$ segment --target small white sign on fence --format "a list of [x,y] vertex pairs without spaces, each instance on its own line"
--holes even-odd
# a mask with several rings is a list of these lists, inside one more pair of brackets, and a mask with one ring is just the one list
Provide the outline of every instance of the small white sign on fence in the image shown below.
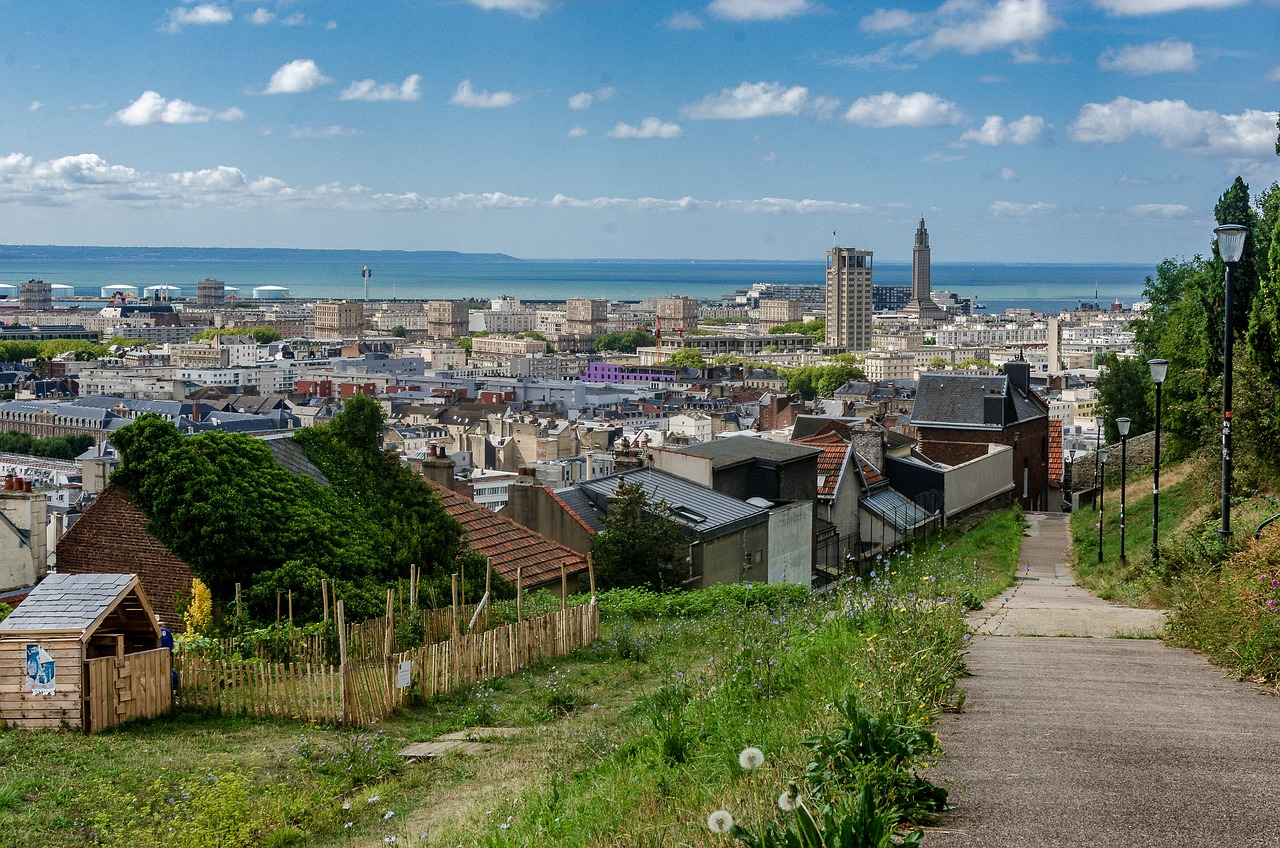
[[411,684],[411,673],[412,661],[401,661],[398,666],[397,679],[396,684],[397,688],[408,688]]

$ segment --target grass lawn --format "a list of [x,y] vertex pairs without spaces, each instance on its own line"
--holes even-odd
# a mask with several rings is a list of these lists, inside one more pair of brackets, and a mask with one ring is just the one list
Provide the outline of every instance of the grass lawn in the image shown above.
[[[754,829],[779,819],[775,799],[789,781],[802,780],[811,754],[801,741],[839,724],[831,705],[845,693],[907,725],[922,725],[955,701],[963,664],[963,597],[983,598],[1002,590],[1014,576],[1022,525],[1019,513],[996,514],[964,535],[941,536],[876,563],[875,574],[842,589],[796,602],[782,594],[746,606],[732,592],[701,596],[685,610],[635,593],[605,604],[600,641],[568,658],[407,709],[363,732],[186,712],[88,737],[74,733],[0,732],[0,846],[334,846],[402,844],[461,845],[722,845],[705,827],[709,812],[723,808]],[[521,734],[493,742],[486,754],[404,764],[396,750],[465,726],[523,727]],[[739,752],[750,745],[764,752],[763,767],[746,772],[738,763]]]

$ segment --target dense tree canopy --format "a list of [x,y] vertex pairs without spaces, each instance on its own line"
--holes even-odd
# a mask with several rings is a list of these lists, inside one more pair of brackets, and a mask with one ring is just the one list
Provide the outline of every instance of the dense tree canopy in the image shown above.
[[794,322],[775,326],[769,330],[769,334],[783,334],[802,333],[812,335],[818,343],[824,343],[826,338],[825,323],[825,318],[820,317],[806,322]]
[[654,345],[656,340],[653,334],[642,328],[624,332],[605,333],[596,339],[594,347],[597,352],[612,351],[634,353],[638,347],[646,347]]
[[866,375],[862,368],[850,361],[845,360],[826,365],[807,365],[783,370],[782,375],[787,381],[788,392],[801,394],[805,399],[810,400],[820,397],[829,397],[849,380],[866,380]]
[[245,329],[209,328],[201,331],[192,337],[193,342],[211,339],[220,336],[243,335],[250,336],[259,344],[267,344],[282,340],[282,335],[273,328],[265,326],[255,326]]
[[447,572],[462,549],[460,526],[442,510],[430,486],[368,441],[369,409],[358,400],[350,417],[345,409],[329,425],[298,431],[300,444],[333,484],[328,487],[282,468],[262,441],[244,435],[213,431],[185,438],[169,421],[146,414],[112,436],[123,462],[111,479],[127,487],[149,520],[149,530],[189,564],[220,604],[228,605],[239,582],[251,615],[264,620],[274,613],[276,592],[293,591],[295,615],[305,620],[320,617],[320,579],[328,577],[347,605],[351,620],[378,615],[384,602],[383,586],[406,573],[412,561],[429,574]]
[[638,587],[660,590],[678,587],[687,575],[686,554],[688,541],[680,523],[674,518],[668,505],[654,498],[638,484],[632,486],[619,479],[619,488],[603,521],[606,528],[596,536],[593,551],[596,572],[600,585],[605,588]]
[[94,444],[93,437],[85,435],[75,435],[37,439],[27,433],[15,431],[0,432],[0,452],[29,455],[69,461],[73,460]]
[[[1118,363],[1133,374],[1099,377],[1100,398],[1109,418],[1125,413],[1136,422],[1154,414],[1154,388],[1145,377],[1145,408],[1141,418],[1136,403],[1138,372],[1148,359],[1161,358],[1169,361],[1168,375],[1162,391],[1162,426],[1169,435],[1174,453],[1185,453],[1217,444],[1222,410],[1225,267],[1213,243],[1211,257],[1162,261],[1154,278],[1148,277],[1145,293],[1152,306],[1133,326],[1141,365]],[[1273,448],[1280,440],[1280,371],[1277,358],[1280,342],[1280,188],[1275,183],[1251,203],[1248,186],[1238,177],[1214,206],[1218,223],[1239,223],[1249,228],[1243,256],[1233,277],[1232,311],[1235,342],[1233,365],[1237,386],[1233,393],[1234,457],[1236,468],[1242,478],[1280,474],[1280,453]]]
[[706,367],[706,362],[702,352],[695,348],[682,348],[671,355],[664,361],[662,365],[677,368],[695,368],[700,369]]

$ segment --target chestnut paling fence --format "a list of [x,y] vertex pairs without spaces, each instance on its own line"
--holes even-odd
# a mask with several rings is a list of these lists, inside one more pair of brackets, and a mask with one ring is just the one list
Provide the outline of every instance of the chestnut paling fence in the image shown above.
[[[369,624],[346,628],[341,600],[336,605],[341,660],[336,664],[317,662],[276,663],[257,659],[227,659],[193,650],[177,652],[173,660],[178,677],[177,703],[185,707],[360,726],[385,717],[412,697],[429,697],[516,672],[542,660],[559,657],[592,643],[599,634],[599,607],[593,602],[474,633],[462,633],[459,625],[451,638],[395,653],[390,599],[386,618],[379,620],[383,632],[381,656],[371,657]],[[348,656],[348,635],[359,632],[359,652]]]

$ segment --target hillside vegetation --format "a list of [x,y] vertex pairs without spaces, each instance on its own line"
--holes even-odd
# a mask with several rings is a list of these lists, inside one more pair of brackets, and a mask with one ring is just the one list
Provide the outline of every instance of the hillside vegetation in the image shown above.
[[[938,537],[876,563],[875,571],[835,592],[815,596],[791,586],[727,586],[670,595],[627,589],[601,595],[602,637],[575,655],[408,709],[364,732],[187,712],[97,735],[0,730],[0,845],[26,845],[35,833],[46,846],[249,846],[429,844],[587,846],[724,845],[707,827],[709,815],[723,809],[746,833],[780,835],[803,820],[805,803],[829,805],[837,821],[887,827],[897,813],[922,822],[939,800],[927,780],[939,751],[927,725],[934,715],[963,701],[964,604],[1000,591],[1013,577],[1023,527],[1017,511],[996,515],[967,534]],[[489,753],[406,764],[395,752],[401,747],[461,728],[496,724],[525,730],[492,743]],[[778,797],[794,784],[799,809],[780,811]],[[871,751],[860,740],[879,740]]]

